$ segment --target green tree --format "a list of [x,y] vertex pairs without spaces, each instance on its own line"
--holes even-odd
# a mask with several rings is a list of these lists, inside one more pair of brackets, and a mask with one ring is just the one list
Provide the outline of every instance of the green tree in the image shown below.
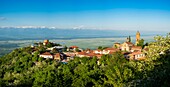
[[[170,61],[170,56],[169,52],[170,54],[169,48],[170,50],[170,34],[168,34],[168,35],[164,37],[160,36],[157,36],[153,39],[155,39],[155,42],[151,42],[148,46],[147,45],[148,51],[146,51],[147,56],[146,54],[147,59],[146,62],[142,63],[139,64],[143,64],[140,66],[142,67],[137,70],[138,72],[139,73],[143,75],[141,76],[140,77],[140,83],[138,83],[138,85],[143,86],[162,86],[166,87],[170,86],[169,81],[170,81],[169,77],[170,79],[170,73],[169,75],[170,69],[170,64],[169,59]],[[140,73],[139,71],[140,69]]]
[[103,50],[109,47],[105,47],[99,46],[98,48],[99,50]]
[[95,57],[93,58],[82,57],[84,58],[75,57],[74,60],[70,60],[66,65],[62,63],[54,60],[39,58],[40,49],[46,49],[43,47],[37,47],[38,50],[37,53],[31,54],[33,50],[27,47],[15,49],[10,53],[0,58],[0,86],[4,87],[9,86],[23,87],[26,86],[30,87],[31,86],[38,87],[36,86],[63,87],[79,86],[88,87],[109,87],[136,86],[146,87],[150,86],[153,87],[158,86],[169,87],[170,85],[169,81],[170,81],[170,44],[170,34],[164,37],[160,36],[155,37],[155,41],[150,43],[149,43],[147,47],[148,51],[143,51],[146,55],[146,61],[134,61],[126,60],[121,52],[117,52],[110,55],[103,55],[100,60]]
[[66,52],[68,47],[67,46],[63,46],[65,47],[61,50],[64,52]]
[[77,47],[75,50],[76,52],[80,52],[80,51]]
[[59,51],[55,48],[53,48],[52,53],[58,53]]
[[104,70],[106,78],[104,78],[104,85],[108,85],[118,87],[125,86],[127,82],[131,81],[132,77],[133,79],[133,74],[131,69],[129,69],[129,65],[128,62],[120,52],[116,52],[118,53],[114,53],[112,56],[108,56],[107,62],[106,62]]
[[131,37],[129,35],[128,39],[129,37],[129,42],[131,42]]
[[54,46],[53,45],[52,43],[51,43],[49,43],[45,46],[49,48]]
[[98,49],[101,50],[104,48],[101,46],[99,46]]
[[139,46],[144,47],[144,39],[142,39],[138,41],[140,42],[136,45]]

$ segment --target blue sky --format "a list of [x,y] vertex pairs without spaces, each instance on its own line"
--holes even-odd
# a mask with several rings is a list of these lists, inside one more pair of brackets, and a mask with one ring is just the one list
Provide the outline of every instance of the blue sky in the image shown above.
[[165,31],[169,31],[170,29],[170,1],[168,0],[0,0],[0,26],[45,26],[63,28],[76,28],[97,29],[102,29],[123,30],[146,30]]

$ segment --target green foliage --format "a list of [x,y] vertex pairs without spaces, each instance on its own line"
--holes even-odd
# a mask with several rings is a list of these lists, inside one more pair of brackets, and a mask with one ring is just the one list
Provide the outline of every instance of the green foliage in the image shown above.
[[45,47],[41,46],[37,48],[39,53],[42,53],[46,51]]
[[58,46],[62,46],[59,44],[50,42],[45,46],[49,48],[51,47]]
[[76,52],[80,52],[80,51],[77,47],[75,50]]
[[68,47],[67,46],[63,46],[65,47],[61,50],[64,52],[66,52]]
[[139,43],[136,45],[139,46],[143,47],[144,45],[144,39],[139,40]]
[[22,48],[16,49],[12,52],[0,58],[0,87],[13,86],[29,87],[31,86],[35,87],[39,86],[48,87],[101,87],[116,87],[139,86],[155,87],[162,86],[166,87],[170,86],[169,82],[170,80],[170,43],[170,33],[165,37],[161,37],[159,36],[155,37],[155,42],[149,43],[147,47],[149,50],[145,52],[148,58],[144,61],[129,61],[125,59],[121,52],[117,52],[111,55],[103,55],[101,59],[93,58],[88,58],[84,57],[84,58],[75,57],[74,60],[70,60],[67,64],[63,64],[58,62],[54,60],[48,60],[38,57],[40,51],[45,48],[43,46],[37,47],[37,51],[32,54],[33,50],[29,47]]
[[98,48],[99,50],[103,50],[109,47],[105,47],[99,46]]
[[129,35],[129,42],[131,42],[131,37]]
[[131,38],[132,37],[128,36],[126,42],[131,42]]
[[45,46],[49,48],[54,46],[53,45],[52,43],[51,43],[49,43]]
[[52,53],[59,53],[59,51],[55,48],[53,48]]
[[101,46],[99,46],[98,49],[102,50],[104,48]]
[[112,46],[115,48],[118,48],[118,46],[116,45]]

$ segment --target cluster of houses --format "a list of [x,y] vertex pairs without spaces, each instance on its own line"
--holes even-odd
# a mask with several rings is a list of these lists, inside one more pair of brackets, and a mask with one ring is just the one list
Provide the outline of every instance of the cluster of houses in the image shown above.
[[[61,61],[66,62],[70,60],[75,58],[76,57],[87,57],[91,58],[96,57],[99,59],[103,56],[102,55],[108,54],[112,54],[116,52],[121,51],[123,55],[124,55],[126,59],[133,60],[141,60],[145,59],[145,54],[142,52],[143,50],[141,46],[139,46],[135,45],[139,43],[140,39],[140,34],[138,31],[136,34],[136,44],[133,44],[130,40],[130,37],[128,38],[127,39],[125,42],[121,44],[122,43],[114,43],[113,47],[106,48],[101,50],[102,49],[90,50],[92,49],[83,50],[81,49],[77,46],[72,46],[68,48],[67,47],[67,51],[63,52],[60,50],[64,48],[63,46],[56,46],[49,48],[46,49],[49,50],[53,50],[54,48],[61,51],[58,51],[60,52],[54,54],[50,52],[45,52],[39,55],[39,56],[44,58],[55,59]],[[49,44],[49,40],[44,40],[44,41],[43,45],[47,45],[48,42]]]

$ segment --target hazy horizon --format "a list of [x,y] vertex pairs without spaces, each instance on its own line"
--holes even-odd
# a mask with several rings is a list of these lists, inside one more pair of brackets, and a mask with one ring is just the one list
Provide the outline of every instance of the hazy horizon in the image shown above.
[[144,31],[142,30],[151,31],[169,31],[170,27],[169,22],[170,24],[170,1],[166,0],[144,0],[140,1],[132,0],[119,0],[121,1],[115,0],[68,0],[70,1],[64,0],[0,0],[0,25],[1,27],[6,26],[41,26],[54,27],[64,29],[88,29],[105,30],[103,29],[112,30],[135,30]]

